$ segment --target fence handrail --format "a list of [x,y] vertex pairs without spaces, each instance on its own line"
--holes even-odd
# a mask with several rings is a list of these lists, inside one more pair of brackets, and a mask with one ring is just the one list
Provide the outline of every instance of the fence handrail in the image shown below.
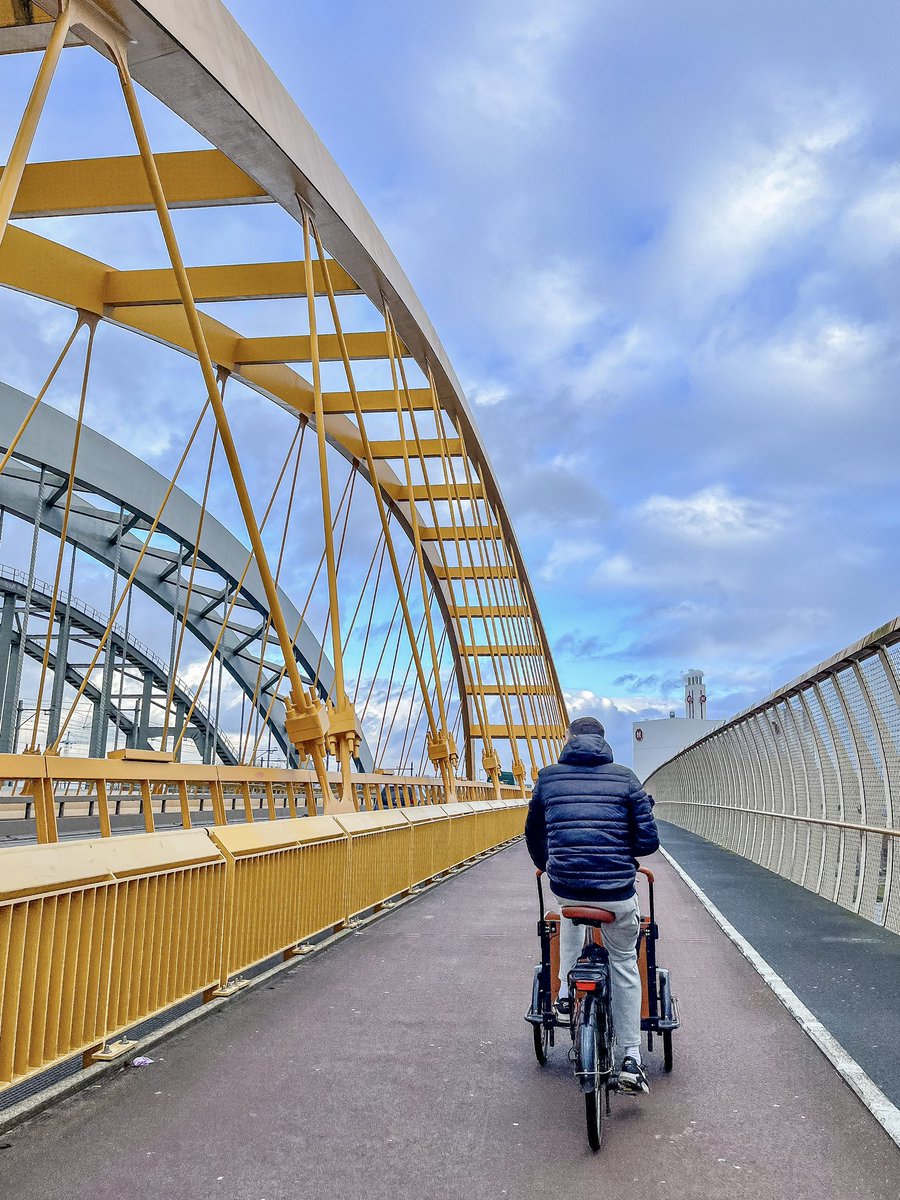
[[770,817],[846,830],[900,838],[900,828],[878,826],[839,821],[798,814],[785,813],[766,809],[753,808],[702,801],[680,799],[676,801],[664,801],[660,804],[674,803],[713,809],[717,811],[728,811],[760,816]]
[[883,927],[900,933],[900,661],[900,616],[822,662],[673,756],[652,773],[644,785],[655,795],[661,817],[702,836]]

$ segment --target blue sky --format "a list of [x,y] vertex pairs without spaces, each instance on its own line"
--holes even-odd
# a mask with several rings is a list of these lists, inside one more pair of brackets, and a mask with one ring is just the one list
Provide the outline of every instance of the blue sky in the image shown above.
[[[230,7],[295,97],[380,225],[417,290],[464,384],[511,511],[573,709],[603,709],[615,743],[625,752],[633,716],[666,712],[676,699],[682,669],[706,670],[713,716],[728,716],[897,613],[898,308],[900,304],[900,81],[896,67],[900,9],[883,3],[664,3],[578,0],[429,4],[307,3],[280,6],[276,28],[268,5],[229,0]],[[202,231],[180,213],[180,232],[208,262],[229,253],[274,257],[297,253],[296,231],[257,210],[252,223],[225,212]],[[94,130],[73,124],[63,101],[84,68],[67,65],[34,158],[114,151],[113,129],[129,152],[122,116],[100,109]],[[122,218],[120,241],[105,248],[116,265],[139,265],[145,252],[140,218]],[[199,143],[157,110],[150,115],[156,149],[176,149]],[[4,339],[9,382],[29,387],[28,339]],[[125,375],[115,336],[107,355],[110,397]],[[102,419],[126,441],[137,436],[110,399]],[[160,375],[138,382],[150,413]],[[161,367],[167,386],[179,386],[181,365]],[[138,440],[163,436],[151,417]],[[91,244],[73,226],[71,244]]]
[[888,4],[792,3],[490,2],[419,6],[298,4],[275,33],[253,3],[229,3],[295,96],[389,238],[425,303],[466,387],[518,528],[567,691],[586,709],[602,696],[620,742],[632,713],[668,708],[684,667],[707,670],[713,715],[725,717],[897,613],[898,302],[900,298],[900,79],[896,67],[900,9]]

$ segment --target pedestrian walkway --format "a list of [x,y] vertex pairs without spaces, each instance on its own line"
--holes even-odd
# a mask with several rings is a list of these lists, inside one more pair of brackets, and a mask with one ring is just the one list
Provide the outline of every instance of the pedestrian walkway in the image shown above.
[[660,828],[666,848],[725,916],[772,967],[896,1106],[900,1106],[900,1039],[896,1038],[900,1001],[900,937],[743,858],[688,831],[660,821]]
[[83,1194],[100,1200],[219,1197],[235,1200],[294,1200],[299,1196],[340,1200],[526,1200],[547,1196],[617,1196],[636,1189],[693,1200],[822,1200],[830,1197],[895,1200],[900,1190],[900,1152],[668,865],[656,855],[662,962],[671,967],[684,1025],[676,1036],[674,1073],[664,1076],[659,1055],[653,1055],[649,1098],[616,1098],[599,1157],[587,1149],[582,1102],[560,1045],[543,1071],[534,1062],[530,1030],[524,1021],[535,954],[536,888],[526,851],[521,843],[449,881],[156,1047],[150,1067],[119,1073],[5,1135],[0,1160],[2,1200],[67,1200]]

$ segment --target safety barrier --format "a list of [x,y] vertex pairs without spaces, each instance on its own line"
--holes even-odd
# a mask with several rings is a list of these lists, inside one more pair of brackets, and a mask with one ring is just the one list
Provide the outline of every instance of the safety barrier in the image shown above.
[[78,1053],[101,1052],[106,1041],[138,1022],[217,984],[221,973],[222,930],[226,899],[225,861],[203,831],[176,832],[0,850],[0,1085],[7,1085]]
[[400,810],[377,813],[341,814],[336,820],[349,839],[350,878],[348,911],[351,916],[382,903],[387,897],[410,888],[410,853],[412,846],[412,829]]
[[[110,836],[119,818],[139,822],[148,833],[177,816],[183,828],[190,828],[197,816],[219,827],[235,819],[249,822],[317,814],[323,807],[321,787],[313,771],[256,767],[171,763],[149,755],[144,758],[75,759],[39,754],[0,755],[0,818],[31,821],[37,842],[54,842],[68,818],[89,819],[100,837]],[[436,778],[354,774],[350,777],[353,800],[360,812],[439,805],[447,800],[442,782]],[[456,802],[495,801],[495,787],[485,782],[457,780]],[[513,786],[501,785],[498,792],[503,799],[521,800],[521,793]],[[340,792],[342,777],[337,771],[327,776],[336,793]]]
[[336,926],[346,919],[348,909],[349,841],[333,817],[318,816],[261,824],[247,824],[209,830],[209,835],[228,863],[228,889],[221,985],[226,986],[230,976],[296,944],[330,926]]
[[188,998],[227,994],[241,983],[239,974],[279,954],[290,955],[308,938],[340,927],[358,915],[522,833],[526,804],[519,798],[257,822],[0,848],[0,1091],[79,1053],[86,1062],[127,1052],[128,1042],[109,1043],[139,1023]]
[[451,819],[438,805],[424,805],[403,810],[403,814],[411,828],[410,881],[413,887],[452,867],[450,851],[451,839]]
[[644,785],[656,797],[659,816],[722,845],[876,923],[900,933],[900,810],[900,617],[836,655],[697,742],[656,770]]

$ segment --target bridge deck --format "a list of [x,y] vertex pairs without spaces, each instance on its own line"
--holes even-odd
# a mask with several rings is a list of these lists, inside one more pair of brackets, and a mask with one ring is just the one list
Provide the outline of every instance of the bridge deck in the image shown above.
[[616,1194],[635,1185],[681,1197],[819,1200],[824,1196],[895,1200],[900,1188],[900,1155],[883,1131],[668,866],[654,861],[663,929],[661,960],[671,967],[685,1025],[678,1035],[675,1072],[667,1078],[654,1054],[651,1096],[639,1101],[616,1098],[599,1158],[586,1148],[582,1105],[560,1046],[543,1072],[535,1065],[524,1014],[535,947],[533,876],[523,846],[492,858],[250,994],[151,1051],[152,1067],[119,1073],[4,1136],[0,1159],[0,1197],[63,1200],[77,1194],[136,1200],[208,1196],[239,1200],[286,1200],[297,1196],[407,1200]]

